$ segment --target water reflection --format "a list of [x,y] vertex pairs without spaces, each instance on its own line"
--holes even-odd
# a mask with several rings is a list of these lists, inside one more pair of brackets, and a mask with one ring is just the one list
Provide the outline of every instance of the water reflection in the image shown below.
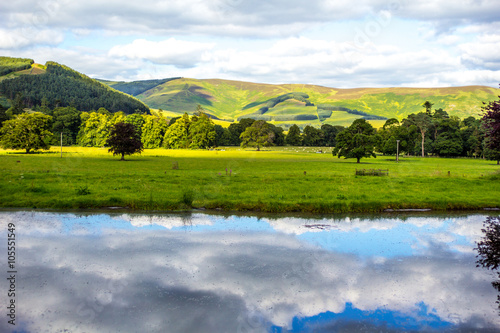
[[[17,329],[29,332],[53,332],[65,329],[74,332],[319,332],[455,331],[495,331],[500,328],[495,308],[495,294],[488,271],[475,268],[475,244],[481,237],[482,216],[429,218],[317,219],[236,217],[222,217],[203,214],[179,215],[90,214],[86,215],[20,212],[2,212],[1,217],[2,237],[6,238],[6,226],[10,221],[16,224],[18,235],[18,256],[19,263]],[[0,331],[13,331],[5,319],[1,321]],[[2,292],[0,299],[5,305],[8,297]],[[2,279],[1,288],[5,290],[7,280]]]
[[[492,286],[500,293],[500,272],[498,270],[500,266],[500,217],[488,216],[483,225],[484,227],[482,230],[483,234],[483,238],[479,241],[476,249],[478,252],[478,256],[477,267],[484,267],[493,271],[496,271],[497,277],[496,281],[492,282]],[[497,297],[497,301],[500,311],[500,294]]]

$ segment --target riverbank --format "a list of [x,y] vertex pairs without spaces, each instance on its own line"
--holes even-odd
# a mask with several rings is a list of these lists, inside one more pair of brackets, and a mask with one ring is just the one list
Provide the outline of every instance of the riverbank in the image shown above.
[[[122,161],[108,153],[107,149],[72,147],[63,147],[62,159],[58,147],[53,147],[50,152],[29,155],[8,151],[0,151],[0,207],[20,208],[71,209],[94,209],[110,207],[123,207],[133,210],[160,210],[164,211],[194,209],[224,211],[341,213],[380,212],[385,210],[414,209],[431,209],[435,211],[458,210],[474,210],[500,207],[500,169],[495,162],[477,159],[403,158],[397,164],[394,156],[365,159],[359,164],[352,160],[334,158],[328,149],[322,148],[325,153],[318,153],[319,148],[277,147],[260,152],[235,148],[226,148],[210,151],[152,149]],[[356,176],[356,169],[388,169],[388,176]]]

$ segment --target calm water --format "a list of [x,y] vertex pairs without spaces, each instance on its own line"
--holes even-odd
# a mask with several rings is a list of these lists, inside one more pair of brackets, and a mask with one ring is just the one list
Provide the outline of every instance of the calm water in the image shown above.
[[290,218],[225,217],[201,214],[179,215],[89,214],[33,212],[0,212],[0,254],[4,277],[9,277],[7,263],[7,231],[9,223],[15,223],[16,233],[15,327],[8,323],[9,282],[6,278],[0,279],[2,312],[0,332],[166,332],[391,332],[406,331],[497,332],[500,326],[492,273],[475,266],[475,242],[480,239],[483,215],[456,217],[424,217],[322,218],[312,219]]

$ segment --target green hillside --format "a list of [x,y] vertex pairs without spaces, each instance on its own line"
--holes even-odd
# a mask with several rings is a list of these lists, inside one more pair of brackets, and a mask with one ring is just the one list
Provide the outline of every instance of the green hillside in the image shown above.
[[149,108],[162,109],[167,116],[175,116],[186,112],[193,115],[198,105],[202,106],[212,118],[228,122],[233,122],[245,117],[265,120],[287,128],[293,124],[301,126],[329,124],[346,126],[356,119],[365,118],[378,128],[389,118],[403,119],[410,114],[423,111],[422,103],[429,100],[435,109],[442,108],[450,114],[463,118],[470,116],[479,117],[484,102],[496,100],[500,90],[483,86],[474,86],[439,88],[372,88],[338,89],[312,85],[300,84],[277,85],[215,79],[168,78],[157,80],[147,80],[130,82],[94,80],[65,66],[49,61],[45,66],[34,63],[31,59],[0,57],[0,104],[7,106],[7,100],[14,98],[17,93],[21,93],[25,104],[29,107],[40,105],[43,98],[49,103],[49,107],[72,105],[85,112],[103,107],[112,112],[122,111],[126,113],[141,112],[148,112]]
[[308,124],[319,126],[323,124],[348,125],[357,118],[365,118],[377,126],[381,126],[387,118],[396,118],[400,120],[412,113],[424,111],[422,104],[426,101],[430,101],[435,109],[442,108],[450,114],[463,118],[470,116],[479,117],[483,101],[495,100],[500,93],[499,89],[481,86],[474,86],[439,88],[372,88],[338,89],[319,86],[298,84],[276,85],[214,79],[199,80],[186,78],[174,78],[142,92],[136,97],[152,108],[165,110],[170,114],[193,113],[199,103],[214,118],[230,121],[236,121],[244,117],[267,120],[281,126],[288,127],[293,123],[303,127]]
[[128,114],[136,112],[148,113],[149,109],[144,103],[137,99],[120,91],[114,89],[85,75],[75,71],[68,67],[52,62],[47,62],[45,66],[35,64],[33,60],[16,58],[0,57],[0,69],[4,75],[0,75],[0,103],[4,104],[7,99],[13,100],[17,93],[21,94],[24,104],[28,107],[34,107],[41,104],[44,99],[48,106],[52,108],[58,106],[73,106],[79,110],[84,111],[96,110],[103,107],[112,112],[122,111]]

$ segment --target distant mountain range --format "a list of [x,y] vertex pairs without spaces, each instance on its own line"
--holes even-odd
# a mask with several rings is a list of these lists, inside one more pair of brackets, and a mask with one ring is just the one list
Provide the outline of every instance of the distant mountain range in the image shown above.
[[500,94],[500,89],[483,86],[473,86],[438,88],[368,88],[340,89],[304,84],[289,84],[277,85],[215,79],[207,79],[173,78],[127,82],[121,82],[92,79],[65,66],[50,62],[43,66],[35,63],[30,59],[0,57],[0,103],[5,105],[18,91],[22,92],[29,105],[37,105],[44,96],[51,106],[60,105],[73,105],[81,110],[95,109],[103,107],[113,112],[121,110],[127,113],[148,111],[148,107],[152,109],[161,109],[165,115],[173,117],[185,112],[192,114],[200,104],[210,116],[217,121],[231,122],[247,117],[269,121],[286,128],[293,124],[297,124],[302,127],[308,124],[318,126],[322,124],[348,125],[357,118],[365,118],[378,127],[390,118],[402,119],[412,113],[424,111],[422,104],[426,101],[433,103],[433,109],[441,108],[451,115],[463,118],[470,116],[480,117],[483,103],[497,99]]
[[462,118],[470,116],[480,117],[483,103],[497,99],[500,94],[500,89],[483,86],[473,86],[438,88],[369,88],[339,89],[313,85],[299,84],[275,85],[215,79],[170,78],[172,79],[129,82],[102,81],[118,90],[131,93],[152,108],[161,109],[168,115],[177,115],[184,112],[193,113],[199,103],[214,119],[233,121],[246,117],[271,121],[278,125],[289,125],[294,123],[300,125],[311,124],[319,126],[323,124],[348,125],[357,118],[365,118],[380,127],[388,118],[404,119],[408,114],[426,111],[422,105],[426,101],[433,103],[434,110],[441,108],[450,114]]

